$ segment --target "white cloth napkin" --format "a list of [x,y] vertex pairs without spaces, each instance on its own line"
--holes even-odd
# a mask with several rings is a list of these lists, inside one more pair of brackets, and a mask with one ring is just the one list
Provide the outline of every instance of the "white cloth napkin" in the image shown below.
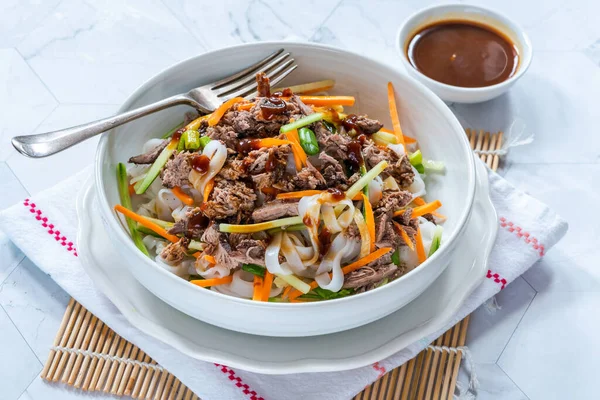
[[184,383],[204,400],[229,399],[251,400],[266,399],[349,399],[386,372],[402,364],[414,356],[441,334],[463,318],[529,268],[566,233],[567,225],[557,214],[535,199],[517,190],[497,174],[489,172],[491,195],[499,217],[500,227],[496,243],[490,257],[488,277],[470,297],[448,325],[438,332],[413,344],[400,352],[373,365],[345,372],[303,374],[276,376],[252,373],[196,360],[177,351],[165,344],[144,334],[131,325],[103,294],[99,292],[81,267],[74,242],[77,231],[77,223],[74,193],[91,173],[91,166],[58,185],[0,213],[0,226],[15,244],[41,269],[48,274],[67,292],[120,335],[138,346]]

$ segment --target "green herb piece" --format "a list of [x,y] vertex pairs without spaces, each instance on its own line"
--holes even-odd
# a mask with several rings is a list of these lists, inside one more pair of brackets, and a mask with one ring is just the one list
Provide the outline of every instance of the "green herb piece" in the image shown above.
[[428,257],[431,257],[439,248],[441,244],[443,229],[442,227],[438,225],[435,229]]
[[245,271],[252,273],[252,274],[257,276],[264,277],[265,275],[266,268],[255,264],[243,264],[241,268]]
[[314,133],[312,130],[306,127],[301,127],[298,131],[299,138],[301,146],[305,152],[309,155],[315,155],[319,153],[319,147],[318,142]]
[[400,249],[396,249],[393,254],[392,253],[391,259],[394,264],[398,266],[400,265],[399,250]]

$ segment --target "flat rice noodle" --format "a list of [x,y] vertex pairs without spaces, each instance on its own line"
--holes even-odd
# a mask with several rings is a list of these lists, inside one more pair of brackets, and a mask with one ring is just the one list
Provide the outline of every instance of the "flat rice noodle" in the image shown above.
[[282,232],[278,232],[271,240],[265,252],[265,264],[269,272],[275,275],[289,275],[293,272],[286,266],[279,263],[279,253],[280,253],[283,234]]
[[359,259],[365,257],[370,254],[370,237],[368,229],[366,223],[362,214],[360,210],[356,209],[354,215],[354,221],[356,222],[361,238],[361,244],[360,248]]
[[[315,279],[321,288],[337,292],[342,288],[344,280],[344,275],[341,268],[341,261],[347,250],[349,241],[343,234],[339,234],[334,240],[328,252],[323,258],[318,270]],[[332,272],[332,277],[329,276],[328,272]]]

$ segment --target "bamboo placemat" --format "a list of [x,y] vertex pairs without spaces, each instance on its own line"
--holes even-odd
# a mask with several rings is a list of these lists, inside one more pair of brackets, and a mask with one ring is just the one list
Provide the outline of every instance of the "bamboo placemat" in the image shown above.
[[[85,391],[93,391],[139,399],[170,400],[198,400],[198,396],[136,346],[123,339],[72,298],[66,310],[61,324],[41,375],[43,379],[52,382],[60,382]],[[356,396],[355,400],[451,399],[454,393],[466,338],[469,317],[467,316],[410,361],[387,373]],[[466,129],[471,147],[490,168],[497,170],[500,156],[488,152],[502,148],[503,132],[493,133]]]

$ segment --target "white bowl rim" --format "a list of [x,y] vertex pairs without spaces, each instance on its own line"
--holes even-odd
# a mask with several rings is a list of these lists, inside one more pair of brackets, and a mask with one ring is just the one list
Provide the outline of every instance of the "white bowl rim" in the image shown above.
[[[406,68],[409,69],[428,84],[439,89],[471,94],[480,94],[510,86],[522,76],[528,69],[533,58],[533,47],[528,35],[522,26],[504,14],[492,8],[460,3],[453,3],[449,4],[440,4],[431,6],[418,10],[405,19],[398,29],[396,36],[396,48],[400,56],[401,61]],[[519,61],[524,63],[519,65],[515,74],[506,80],[489,86],[477,87],[464,87],[446,84],[433,79],[424,74],[413,66],[407,56],[404,46],[404,39],[401,33],[407,25],[416,18],[426,15],[436,10],[445,9],[459,12],[467,8],[480,10],[489,17],[503,23],[507,21],[522,38],[519,42],[522,46],[523,53]]]
[[[116,218],[108,218],[107,222],[119,237],[119,241],[131,251],[135,253],[138,260],[159,271],[164,277],[180,284],[189,285],[195,289],[202,295],[215,296],[227,301],[260,308],[269,308],[279,307],[283,308],[300,307],[310,308],[343,302],[350,302],[369,297],[380,291],[396,285],[401,281],[414,274],[422,267],[445,255],[445,249],[449,247],[464,230],[472,209],[476,187],[474,157],[465,133],[458,138],[463,144],[463,155],[468,165],[468,191],[466,195],[466,206],[463,212],[459,217],[454,231],[446,240],[444,245],[423,263],[406,274],[388,284],[363,293],[332,300],[300,303],[258,302],[249,299],[240,298],[201,288],[162,268],[153,260],[145,256],[137,249]],[[121,113],[127,111],[138,97],[181,65],[201,57],[207,57],[253,47],[274,47],[284,48],[289,45],[320,49],[342,53],[347,53],[372,63],[378,67],[387,70],[392,74],[399,74],[422,90],[426,99],[435,105],[454,127],[456,132],[462,132],[463,128],[446,104],[432,91],[424,85],[401,71],[393,68],[388,64],[370,58],[355,52],[323,44],[308,42],[274,41],[266,41],[234,45],[210,51],[182,60],[167,67],[144,82],[127,98],[117,112]],[[108,139],[112,130],[102,134],[96,151],[94,173],[94,183],[98,192],[97,200],[101,208],[112,210],[102,183],[102,166],[105,159]]]

